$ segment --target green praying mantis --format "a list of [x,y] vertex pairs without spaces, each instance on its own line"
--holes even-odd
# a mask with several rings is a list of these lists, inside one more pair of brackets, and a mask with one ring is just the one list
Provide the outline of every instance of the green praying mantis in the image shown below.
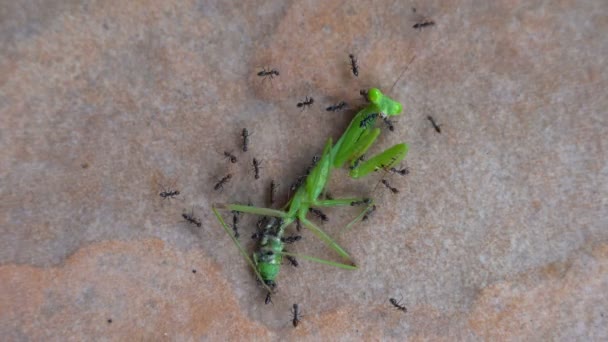
[[[401,104],[385,95],[378,88],[371,88],[368,92],[367,96],[370,103],[356,114],[343,134],[333,146],[331,137],[326,143],[321,158],[310,172],[305,181],[281,210],[236,204],[213,204],[212,210],[220,223],[251,267],[263,286],[271,293],[276,287],[276,279],[279,273],[283,256],[295,257],[345,269],[353,270],[357,268],[351,256],[326,233],[306,217],[310,208],[316,208],[342,206],[350,206],[354,203],[365,203],[368,207],[344,228],[347,228],[358,221],[373,206],[373,200],[360,198],[320,199],[333,168],[342,168],[346,162],[350,163],[350,177],[356,179],[382,169],[387,170],[399,163],[405,158],[409,147],[403,143],[397,144],[365,161],[361,161],[362,157],[374,143],[381,132],[380,128],[374,127],[377,118],[399,115],[403,109]],[[342,263],[321,259],[306,255],[293,254],[284,250],[283,236],[286,228],[296,220],[299,222],[349,263]],[[270,217],[264,228],[256,250],[250,258],[220,214],[219,210],[247,213]]]

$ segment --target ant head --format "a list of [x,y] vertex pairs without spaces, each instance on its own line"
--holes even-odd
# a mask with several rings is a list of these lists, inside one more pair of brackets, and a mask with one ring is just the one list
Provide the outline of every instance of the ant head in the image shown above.
[[275,75],[278,76],[280,75],[278,70],[274,70]]
[[266,280],[264,281],[267,286],[272,290],[274,291],[276,288],[277,287],[277,283],[275,281],[271,280]]

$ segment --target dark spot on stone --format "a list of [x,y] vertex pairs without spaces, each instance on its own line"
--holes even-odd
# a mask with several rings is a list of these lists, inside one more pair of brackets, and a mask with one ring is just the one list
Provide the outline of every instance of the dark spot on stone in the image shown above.
[[85,162],[81,164],[81,166],[83,169],[87,169],[89,166],[89,164]]
[[196,273],[197,272],[195,268],[194,270],[193,268],[192,273]]
[[108,319],[107,321],[110,325],[112,323],[112,319]]

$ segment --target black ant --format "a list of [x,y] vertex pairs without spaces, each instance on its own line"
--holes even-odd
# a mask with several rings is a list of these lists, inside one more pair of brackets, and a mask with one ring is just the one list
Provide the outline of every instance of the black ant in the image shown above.
[[293,315],[292,323],[294,327],[297,327],[300,321],[299,317],[299,308],[298,304],[293,304],[293,308],[291,311],[291,312]]
[[290,236],[281,238],[281,241],[286,244],[291,244],[296,242],[302,239],[302,236],[298,235],[292,235]]
[[253,233],[251,237],[253,241],[254,240],[258,240],[261,239],[261,238],[263,234],[262,232],[257,232]]
[[293,267],[298,267],[299,265],[299,264],[296,258],[292,256],[288,255],[284,255]]
[[412,26],[416,29],[422,30],[422,28],[435,25],[435,22],[431,20],[425,19],[421,21]]
[[368,95],[368,90],[362,89],[361,91],[360,89],[360,94],[364,99],[367,102],[369,102]]
[[318,155],[314,155],[316,156],[313,156],[311,165],[305,170],[305,176],[309,175],[312,170],[316,165],[319,162],[320,158]]
[[274,255],[274,251],[270,250],[268,251],[261,252],[259,253],[263,256],[269,256],[269,257]]
[[305,174],[301,176],[291,185],[290,190],[292,192],[294,192],[300,186],[301,186],[306,179],[310,172],[316,165],[320,159],[319,155],[315,155],[312,159],[312,164],[305,170]]
[[383,120],[386,126],[388,127],[389,131],[393,132],[395,128],[394,129],[393,123],[388,117],[384,117]]
[[431,123],[433,127],[436,131],[437,133],[441,133],[440,125],[437,124],[432,116],[427,116],[427,118]]
[[266,70],[266,68],[263,69],[263,70],[257,73],[258,76],[263,77],[266,79],[266,77],[270,77],[271,80],[272,78],[273,80],[274,76],[279,76],[279,71],[275,69]]
[[328,219],[327,215],[322,212],[321,210],[314,208],[309,208],[309,211],[314,214],[314,215],[318,217],[323,221],[328,221]]
[[364,205],[369,205],[371,203],[371,199],[367,198],[360,201],[354,201],[349,204],[352,206]]
[[334,200],[334,198],[330,192],[326,192],[325,195],[325,199],[330,200]]
[[381,181],[389,190],[395,194],[396,194],[400,191],[399,190],[391,186],[387,180],[386,179],[382,179],[382,181]]
[[352,73],[353,71],[354,76],[358,77],[358,69],[359,69],[356,57],[352,54],[349,54],[350,61],[351,65]]
[[223,189],[223,186],[228,183],[232,176],[233,175],[229,174],[224,177],[214,186],[214,190],[219,190]]
[[275,184],[274,180],[271,180],[270,189],[270,203],[272,206],[275,202],[275,194],[278,186],[279,185]]
[[238,232],[238,222],[240,214],[236,211],[233,211],[233,222],[232,226],[234,234],[234,237],[238,239],[240,235]]
[[268,292],[266,296],[265,303],[267,306],[270,303],[272,303],[271,296],[271,292]]
[[171,190],[163,189],[163,191],[159,193],[160,197],[161,197],[164,199],[169,199],[174,198],[179,195],[180,195],[180,191],[178,190]]
[[184,220],[200,228],[202,225],[201,221],[194,216],[193,210],[189,213],[182,213],[182,218],[183,216]]
[[372,214],[376,209],[376,205],[373,205],[366,213],[362,218],[362,221],[366,221]]
[[299,233],[300,232],[302,227],[301,226],[301,221],[298,219],[296,219],[296,229]]
[[299,188],[299,186],[301,186],[305,179],[306,179],[307,175],[305,175],[298,177],[298,179],[291,185],[290,190],[292,192],[293,192]]
[[256,226],[258,230],[262,230],[262,227],[267,223],[268,219],[268,217],[267,216],[263,216],[257,221]]
[[390,297],[389,301],[396,309],[405,312],[407,312],[407,308],[400,303],[402,302],[395,300],[397,299],[391,298]]
[[309,106],[313,104],[314,103],[314,99],[312,97],[310,98],[306,97],[304,101],[302,102],[297,103],[297,107],[300,108],[304,109],[307,106]]
[[271,224],[269,217],[265,216],[263,216],[257,221],[256,226],[256,232],[250,237],[254,240],[258,240],[262,239],[265,235],[276,235],[276,232],[271,232],[269,227],[268,226],[270,222]]
[[276,289],[277,285],[278,284],[274,281],[270,280],[265,280],[264,283],[269,287],[271,291],[274,291]]
[[255,158],[253,158],[253,166],[255,175],[254,177],[255,179],[259,179],[260,178],[259,174],[260,166],[262,161],[259,161]]
[[370,114],[361,120],[360,124],[360,128],[367,129],[365,128],[369,128],[366,126],[373,124],[373,123],[378,116],[380,114],[376,113],[371,113],[373,114]]
[[242,136],[243,140],[243,147],[242,147],[244,152],[248,151],[249,141],[249,137],[250,135],[247,129],[248,128],[243,128],[241,136]]
[[225,158],[229,159],[231,163],[237,163],[237,158],[232,152],[224,151],[224,154]]
[[326,108],[327,111],[336,112],[336,111],[340,111],[346,108],[347,107],[347,103],[343,101],[342,101],[337,104],[333,105],[332,105]]
[[[412,26],[416,29],[422,30],[422,28],[429,26],[433,26],[435,23],[432,21],[425,18],[422,18],[419,22]],[[415,13],[416,13],[416,8],[414,7],[412,7],[412,12]]]
[[358,167],[361,161],[363,161],[365,157],[365,155],[361,155],[360,157],[355,160],[349,168],[350,169],[352,170]]
[[380,165],[375,167],[374,172],[376,172],[380,170],[385,170],[383,171],[389,172],[389,171],[393,172],[393,171],[388,169],[388,166],[393,164],[396,160],[396,157],[392,157],[388,164],[387,165],[381,164]]
[[393,173],[400,174],[398,175],[404,176],[410,173],[409,169],[407,167],[399,170],[393,167],[394,168],[390,168],[389,172]]

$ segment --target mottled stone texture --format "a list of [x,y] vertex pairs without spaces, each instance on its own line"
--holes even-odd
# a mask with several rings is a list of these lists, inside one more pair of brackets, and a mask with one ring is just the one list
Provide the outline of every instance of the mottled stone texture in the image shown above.
[[[375,1],[304,1],[53,1],[0,1],[0,334],[3,340],[348,340],[608,340],[608,1]],[[403,141],[411,146],[405,162],[411,175],[387,177],[400,192],[394,195],[378,185],[380,174],[354,181],[343,171],[333,173],[329,188],[334,196],[373,196],[379,205],[374,217],[341,235],[338,230],[358,213],[352,207],[326,210],[331,220],[322,226],[358,260],[358,271],[341,270],[301,260],[298,270],[285,265],[279,279],[279,291],[268,306],[245,261],[210,212],[211,202],[265,203],[271,178],[280,184],[279,195],[283,201],[290,183],[301,174],[328,137],[337,138],[361,103],[359,89],[377,85],[405,105],[394,132],[384,131],[375,150]],[[307,231],[302,242],[291,247],[292,251],[334,260],[338,257]],[[241,239],[249,247],[256,217],[241,218]],[[191,210],[203,221],[200,229],[180,222],[182,211]],[[297,329],[291,326],[289,309],[298,302],[305,316]],[[239,151],[240,131],[246,126],[252,132],[250,151]],[[350,112],[328,113],[323,108],[342,99],[351,104]],[[178,199],[163,201],[158,195],[164,185],[182,190]],[[263,67],[277,68],[281,76],[263,82],[255,74]],[[351,76],[347,55],[352,52],[360,59],[360,77]],[[422,15],[435,20],[436,26],[417,31],[411,27]],[[253,156],[263,160],[262,178],[255,181],[250,167]],[[234,178],[221,193],[213,190],[215,181],[230,172]],[[402,298],[407,314],[390,308],[389,297]],[[316,103],[303,112],[295,105],[309,95]],[[425,118],[432,114],[443,130],[438,135]],[[240,162],[231,164],[223,158],[223,152],[233,150]]]

